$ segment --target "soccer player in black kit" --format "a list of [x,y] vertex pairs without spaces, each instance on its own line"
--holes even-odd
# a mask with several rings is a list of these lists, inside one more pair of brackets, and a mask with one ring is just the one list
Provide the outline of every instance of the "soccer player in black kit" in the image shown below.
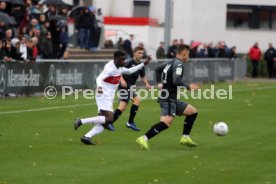
[[175,115],[180,116],[186,115],[184,122],[183,134],[180,140],[180,144],[190,147],[196,147],[197,145],[189,136],[190,133],[195,120],[197,116],[197,109],[191,105],[181,101],[177,99],[177,95],[178,87],[184,87],[190,90],[195,90],[199,88],[198,85],[194,84],[186,85],[182,80],[184,69],[183,63],[188,61],[189,57],[189,53],[190,49],[188,45],[183,45],[178,47],[177,54],[175,59],[167,63],[161,65],[157,67],[155,71],[156,73],[157,82],[162,82],[162,90],[161,95],[157,98],[161,108],[161,114],[160,121],[156,124],[151,127],[146,134],[138,138],[136,142],[142,149],[149,150],[148,140],[152,138],[161,132],[167,129],[172,123]]
[[[126,122],[126,127],[127,127],[135,131],[140,131],[140,128],[137,127],[134,121],[134,119],[138,110],[141,100],[134,91],[130,91],[132,90],[131,86],[134,86],[139,77],[140,76],[145,85],[149,91],[151,87],[148,82],[145,72],[145,68],[143,66],[143,68],[132,74],[128,75],[123,75],[121,78],[120,83],[118,89],[119,94],[120,92],[119,104],[118,108],[115,110],[113,123],[108,125],[108,129],[112,131],[116,130],[115,129],[113,125],[113,124],[121,115],[126,109],[129,101],[130,99],[132,102],[132,106],[131,106],[129,118],[127,124]],[[130,68],[140,64],[144,53],[144,48],[140,47],[136,47],[135,49],[134,47],[134,57],[128,61],[126,62],[125,66],[126,68]],[[151,60],[150,55],[147,59]]]

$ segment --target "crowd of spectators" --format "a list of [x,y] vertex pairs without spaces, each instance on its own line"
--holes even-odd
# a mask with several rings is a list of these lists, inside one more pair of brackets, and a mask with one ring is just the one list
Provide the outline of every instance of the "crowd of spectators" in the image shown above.
[[67,16],[70,6],[66,4],[58,6],[48,5],[50,6],[45,6],[34,0],[26,0],[24,5],[17,5],[0,1],[0,12],[7,14],[15,20],[16,24],[12,25],[3,23],[0,19],[0,60],[3,60],[7,62],[14,60],[26,62],[34,62],[37,58],[46,59],[57,59],[62,58],[65,54],[69,41],[67,21]]
[[[192,41],[190,44],[190,49],[191,47],[190,54],[190,58],[235,58],[237,57],[236,52],[236,46],[229,48],[224,41],[219,41],[215,46],[213,42],[208,43],[204,43]],[[156,56],[158,59],[173,58],[176,56],[176,51],[178,46],[184,44],[184,40],[183,39],[177,40],[179,39],[175,39],[172,41],[172,45],[169,46],[167,54],[165,51],[164,44],[162,41],[156,51]]]

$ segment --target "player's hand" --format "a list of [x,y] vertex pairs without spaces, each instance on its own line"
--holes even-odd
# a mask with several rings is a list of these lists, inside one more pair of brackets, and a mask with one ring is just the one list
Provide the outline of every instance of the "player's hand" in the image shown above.
[[146,83],[146,88],[149,90],[151,90],[151,85],[147,84]]
[[191,83],[189,86],[190,90],[196,90],[200,89],[199,85],[194,83]]
[[146,65],[150,63],[152,59],[151,55],[150,55],[148,56],[147,57],[145,61],[144,60],[144,65]]
[[160,91],[163,87],[163,84],[162,83],[158,83],[158,85],[157,86]]
[[96,92],[99,94],[103,94],[103,90],[101,86],[99,86],[98,88],[97,86]]
[[125,81],[121,81],[121,85],[123,88],[127,88],[127,83]]

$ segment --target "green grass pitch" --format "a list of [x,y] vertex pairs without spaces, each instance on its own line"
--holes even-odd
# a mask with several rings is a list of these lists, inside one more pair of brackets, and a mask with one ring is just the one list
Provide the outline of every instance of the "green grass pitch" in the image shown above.
[[[71,97],[61,101],[60,96],[54,100],[48,100],[43,97],[32,97],[0,99],[0,184],[85,184],[89,183],[98,184],[152,184],[156,183],[165,184],[222,184],[272,184],[276,182],[276,83],[268,83],[238,82],[233,84],[233,100],[187,100],[198,109],[199,115],[191,135],[194,141],[200,145],[196,148],[190,148],[179,145],[179,141],[182,131],[184,117],[176,118],[171,128],[149,141],[151,151],[142,151],[135,143],[135,139],[146,132],[153,124],[159,121],[159,106],[155,100],[147,100],[143,101],[136,118],[137,125],[142,128],[142,132],[135,132],[125,127],[129,108],[115,124],[116,132],[106,131],[95,138],[99,145],[93,146],[86,146],[79,141],[80,137],[92,127],[88,125],[83,126],[77,131],[73,130],[73,122],[76,117],[88,117],[96,115],[97,108],[94,100],[87,100],[83,99],[75,100]],[[212,132],[213,124],[219,121],[225,121],[229,127],[229,134],[224,137],[218,137]],[[216,87],[228,88],[226,83],[218,83]],[[210,85],[204,85],[207,89]]]

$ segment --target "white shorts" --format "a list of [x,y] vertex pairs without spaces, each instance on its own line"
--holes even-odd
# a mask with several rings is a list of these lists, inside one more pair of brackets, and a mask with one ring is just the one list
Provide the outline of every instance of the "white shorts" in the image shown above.
[[108,92],[101,94],[96,94],[96,101],[98,109],[98,112],[100,112],[100,110],[110,111],[113,112],[113,106],[114,98],[114,94],[110,93],[106,93]]

